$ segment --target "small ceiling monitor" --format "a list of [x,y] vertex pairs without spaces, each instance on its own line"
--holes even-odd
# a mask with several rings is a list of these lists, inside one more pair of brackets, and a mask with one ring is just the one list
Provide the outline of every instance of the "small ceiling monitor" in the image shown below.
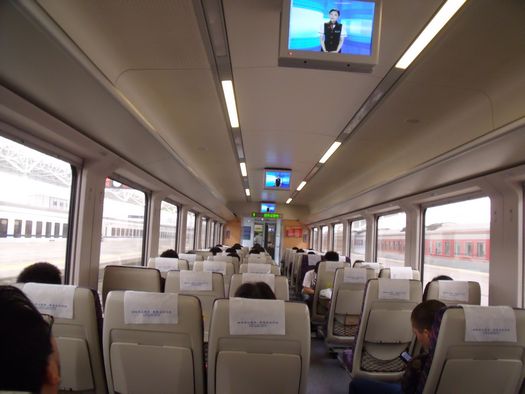
[[271,203],[263,202],[265,203],[261,203],[261,213],[275,213],[276,209],[276,205],[275,203]]
[[382,4],[380,0],[284,0],[281,16],[281,25],[279,59],[279,65],[284,66],[314,68],[363,72],[371,72],[378,59]]
[[291,171],[284,169],[265,169],[265,182],[264,187],[265,189],[280,190],[290,190]]

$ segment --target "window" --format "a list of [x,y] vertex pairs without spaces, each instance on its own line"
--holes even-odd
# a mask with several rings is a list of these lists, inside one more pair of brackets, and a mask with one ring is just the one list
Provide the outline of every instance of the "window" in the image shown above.
[[213,245],[214,246],[214,239],[216,223],[217,222],[213,221],[211,223],[211,228],[208,242],[207,244],[210,249]]
[[200,236],[200,241],[199,246],[201,249],[205,249],[206,247],[206,239],[208,219],[204,217],[201,217]]
[[[393,266],[405,266],[405,238],[406,234],[405,230],[406,226],[406,214],[402,212],[397,213],[379,216],[377,220],[377,235],[376,250],[377,262],[383,263],[386,267]],[[398,249],[394,246],[396,242],[399,244]]]
[[196,218],[196,214],[190,211],[187,212],[186,231],[186,235],[185,246],[184,251],[187,252],[194,249],[195,245],[195,230]]
[[482,305],[488,305],[489,276],[490,220],[490,201],[488,197],[487,197],[430,207],[425,210],[425,242],[429,241],[449,243],[454,245],[453,254],[435,255],[425,253],[423,264],[423,274],[424,286],[434,277],[440,275],[447,275],[456,280],[470,281],[476,281],[480,283]]
[[[69,163],[14,142],[0,136],[0,184],[3,185],[0,195],[0,251],[0,283],[11,283],[15,281],[17,276],[24,267],[38,261],[47,261],[55,265],[63,272],[66,265],[67,238],[56,239],[52,242],[44,242],[33,236],[34,228],[42,234],[42,222],[36,222],[45,217],[50,221],[49,237],[52,233],[52,223],[57,222],[67,223],[69,216],[69,210],[74,174],[72,167]],[[54,200],[67,202],[67,209],[54,209],[51,204]]]
[[319,227],[318,229],[317,227],[313,229],[313,241],[312,248],[316,250],[319,249],[319,242],[318,244],[319,238]]
[[[102,229],[101,234],[106,234],[106,228],[117,228],[116,236],[108,237],[103,236],[100,251],[100,261],[99,286],[101,286],[104,266],[111,264],[124,265],[138,265],[142,264],[143,256],[143,232],[145,224],[146,200],[146,194],[142,191],[110,178],[106,178],[106,183],[104,196]],[[136,236],[131,236],[133,229],[139,230]]]
[[178,206],[173,204],[166,201],[161,202],[160,220],[160,224],[159,243],[158,250],[159,254],[168,249],[176,249],[177,237],[178,215]]
[[328,251],[328,226],[321,226],[321,238],[320,251],[324,253],[324,252]]
[[357,260],[365,260],[366,240],[366,231],[367,227],[365,218],[360,220],[356,220],[351,223],[350,246],[350,257],[354,263],[356,259]]
[[333,225],[333,242],[332,249],[341,255],[343,254],[343,225],[342,223],[338,223]]

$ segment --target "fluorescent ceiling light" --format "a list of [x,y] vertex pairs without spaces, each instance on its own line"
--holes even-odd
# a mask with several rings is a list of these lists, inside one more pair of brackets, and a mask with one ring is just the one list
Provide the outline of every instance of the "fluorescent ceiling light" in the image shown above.
[[250,196],[250,189],[248,188],[246,189],[245,190],[246,196]]
[[405,52],[401,58],[397,63],[395,67],[401,69],[406,69],[417,57],[432,40],[463,5],[467,0],[447,0],[445,3],[411,45]]
[[339,147],[341,144],[341,142],[335,141],[322,157],[319,161],[319,163],[324,164]]
[[247,172],[246,163],[244,162],[240,162],[240,167],[242,176],[245,177],[247,176]]
[[298,191],[302,190],[304,186],[305,186],[307,182],[306,181],[302,181],[297,188],[297,192]]
[[239,128],[239,123],[237,111],[234,91],[232,81],[230,80],[223,80],[222,83],[223,91],[227,107],[229,117],[232,128]]
[[292,202],[292,198],[288,198],[286,202],[286,204],[288,204]]

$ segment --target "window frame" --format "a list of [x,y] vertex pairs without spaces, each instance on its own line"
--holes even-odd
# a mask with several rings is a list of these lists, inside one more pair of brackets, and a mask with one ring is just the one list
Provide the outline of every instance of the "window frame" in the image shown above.
[[[173,248],[177,253],[178,251],[179,238],[180,220],[181,204],[178,203],[168,198],[166,198],[161,200],[161,211],[162,209],[162,202],[165,202],[174,206],[177,208],[177,216],[175,234],[175,242],[173,246]],[[160,227],[161,229],[160,220],[160,213],[159,215],[159,241],[160,243],[161,232]]]
[[396,210],[380,212],[374,215],[374,238],[373,251],[374,261],[378,261],[378,254],[379,250],[378,246],[379,228],[379,218],[385,216],[394,215],[400,213],[405,213],[405,245],[403,255],[404,253],[404,261],[403,266],[407,266],[406,242],[407,238],[407,232],[406,232],[408,216],[407,212],[401,209],[396,209]]
[[[348,238],[347,236],[348,242],[348,250],[347,254],[349,259],[351,260],[353,259],[352,254],[352,244],[353,240],[352,233],[352,224],[355,222],[364,221],[365,223],[365,228],[366,230],[368,227],[368,223],[365,217],[361,216],[358,216],[349,220],[348,221]],[[366,260],[366,248],[367,234],[365,229],[364,249],[363,260]]]
[[[185,224],[186,222],[185,231],[185,236],[184,241],[185,239],[184,249],[184,253],[188,253],[189,250],[196,250],[195,243],[196,243],[197,227],[197,220],[198,214],[196,211],[188,209],[186,212],[186,219]],[[188,216],[191,212],[194,216],[194,220],[193,237],[192,247],[188,250],[186,250],[187,239],[188,231]]]

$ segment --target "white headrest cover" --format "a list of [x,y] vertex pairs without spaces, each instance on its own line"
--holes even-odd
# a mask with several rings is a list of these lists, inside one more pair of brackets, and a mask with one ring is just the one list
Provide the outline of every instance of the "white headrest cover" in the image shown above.
[[213,291],[212,278],[212,272],[183,271],[181,271],[179,275],[180,277],[180,291]]
[[449,301],[461,301],[468,302],[469,288],[469,283],[465,281],[461,281],[439,280],[438,283],[439,292],[438,297],[440,300]]
[[412,279],[413,277],[412,268],[410,267],[390,267],[390,278],[393,279]]
[[150,258],[153,260],[155,269],[156,268],[162,272],[166,272],[170,270],[179,270],[179,259],[175,258],[157,257],[154,258]]
[[465,342],[517,342],[516,318],[513,308],[506,306],[493,306],[485,307],[474,305],[462,305],[465,315]]
[[362,262],[364,263],[360,263],[359,267],[362,268],[369,268],[377,270],[381,268],[381,267],[380,263],[374,262]]
[[265,300],[238,298],[231,298],[229,305],[229,319],[230,335],[285,335],[285,305],[283,300]]
[[124,298],[124,312],[125,324],[178,324],[178,294],[174,293],[155,293],[147,292],[125,291]]
[[367,281],[367,269],[365,268],[352,268],[346,267],[348,268],[344,268],[344,272],[343,283],[365,284]]
[[339,268],[343,268],[345,263],[341,262],[326,261],[325,264],[325,271],[328,272],[334,272]]
[[23,287],[23,291],[39,311],[41,314],[49,314],[56,318],[72,319],[74,316],[74,299],[76,286],[44,284],[38,283],[28,283]]
[[248,274],[249,273],[254,273],[263,274],[270,273],[271,271],[272,266],[270,264],[258,263],[249,263],[247,267]]
[[249,283],[262,282],[266,283],[275,293],[275,275],[271,274],[263,273],[265,274],[257,273],[243,273],[242,276],[242,283]]
[[203,271],[208,272],[213,272],[220,273],[224,275],[226,274],[226,271],[227,263],[223,261],[204,261],[203,264]]
[[410,284],[409,280],[403,279],[394,279],[378,278],[378,299],[405,300],[410,300]]

